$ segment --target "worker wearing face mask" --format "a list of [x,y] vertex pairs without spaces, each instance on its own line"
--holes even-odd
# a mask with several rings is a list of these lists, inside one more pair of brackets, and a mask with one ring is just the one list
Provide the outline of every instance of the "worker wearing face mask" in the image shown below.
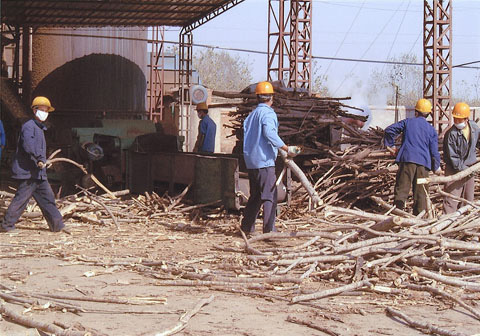
[[[443,143],[443,147],[445,166],[445,175],[452,175],[464,170],[476,163],[477,159],[476,154],[476,147],[479,137],[480,129],[473,120],[469,120],[470,114],[470,108],[468,104],[462,102],[455,104],[452,114],[454,120],[454,124],[445,134]],[[451,194],[468,200],[473,202],[474,196],[474,173],[462,179],[445,184],[445,191]],[[444,199],[444,213],[451,213],[456,211],[460,202],[447,195]]]
[[13,178],[19,181],[17,191],[8,208],[4,218],[1,223],[0,231],[7,232],[15,229],[15,224],[22,214],[32,196],[35,200],[40,208],[48,224],[50,231],[57,232],[63,230],[65,226],[61,215],[56,206],[54,194],[50,185],[47,179],[46,166],[46,144],[44,132],[47,129],[44,123],[48,116],[54,110],[48,98],[39,96],[34,99],[32,103],[32,108],[34,117],[23,124],[21,130],[15,155],[12,166]]

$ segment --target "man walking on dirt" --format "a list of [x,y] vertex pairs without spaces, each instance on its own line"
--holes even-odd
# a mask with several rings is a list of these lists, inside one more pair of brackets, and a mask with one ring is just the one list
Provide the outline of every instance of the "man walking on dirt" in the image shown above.
[[255,92],[259,103],[256,109],[248,115],[244,122],[244,134],[243,149],[245,162],[248,172],[250,187],[250,196],[244,211],[244,217],[241,224],[241,230],[246,233],[253,233],[255,228],[255,221],[259,214],[261,206],[263,205],[263,233],[276,231],[275,225],[277,202],[277,194],[275,168],[275,162],[279,148],[287,152],[288,156],[293,157],[297,155],[299,151],[298,146],[286,146],[278,135],[278,119],[276,113],[272,108],[274,91],[271,82],[261,82],[257,84]]
[[[440,161],[440,155],[438,149],[438,135],[436,131],[426,118],[432,111],[432,105],[428,99],[421,99],[416,103],[415,110],[415,118],[408,118],[391,125],[385,129],[384,143],[387,149],[395,156],[398,169],[394,191],[394,205],[399,209],[403,210],[411,187],[413,190],[413,214],[417,215],[427,208],[427,186],[416,184],[417,179],[427,177],[430,170],[434,171],[437,174],[441,174]],[[398,151],[395,147],[395,139],[402,133],[402,142]]]
[[[455,104],[452,114],[455,124],[448,129],[444,137],[443,145],[443,149],[445,165],[445,174],[446,176],[455,174],[466,169],[477,162],[476,147],[479,139],[480,129],[473,120],[469,120],[470,114],[470,108],[468,104],[462,102]],[[445,184],[444,191],[458,197],[462,197],[470,201],[474,201],[474,173],[462,179]],[[451,213],[457,210],[459,202],[451,197],[445,196],[443,204],[445,213]]]
[[4,218],[1,224],[0,231],[7,232],[15,229],[15,224],[22,214],[32,196],[33,196],[41,210],[48,224],[50,231],[57,232],[62,230],[65,226],[61,215],[56,206],[53,192],[47,179],[46,168],[46,143],[44,133],[46,129],[44,123],[50,113],[55,111],[48,98],[39,96],[34,99],[31,106],[35,117],[24,123],[19,136],[17,148],[12,166],[13,178],[18,180],[19,184],[15,195],[8,208]]

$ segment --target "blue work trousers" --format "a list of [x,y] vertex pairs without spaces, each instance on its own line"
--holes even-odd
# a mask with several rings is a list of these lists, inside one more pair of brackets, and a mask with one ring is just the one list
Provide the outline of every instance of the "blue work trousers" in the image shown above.
[[267,233],[272,231],[276,231],[275,225],[277,202],[277,193],[276,182],[275,167],[265,167],[267,168],[253,169],[249,169],[248,172],[250,187],[250,196],[244,211],[244,217],[241,226],[241,230],[247,233],[252,233],[255,229],[255,222],[259,214],[261,206],[263,205],[263,233]]
[[3,221],[2,222],[2,227],[3,231],[9,231],[15,229],[15,224],[23,213],[30,199],[33,196],[41,210],[49,226],[50,231],[55,232],[62,230],[65,226],[63,222],[62,216],[56,206],[54,194],[47,180],[28,179],[30,180],[21,180],[16,193],[8,208]]

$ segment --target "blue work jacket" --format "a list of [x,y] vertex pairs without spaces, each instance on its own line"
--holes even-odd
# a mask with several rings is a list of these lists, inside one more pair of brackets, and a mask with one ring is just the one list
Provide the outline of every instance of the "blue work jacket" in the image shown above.
[[[0,146],[4,146],[6,145],[6,140],[4,128],[3,123],[0,119]],[[0,147],[0,157],[1,159],[2,148],[3,147]]]
[[16,153],[13,161],[12,168],[13,178],[18,179],[36,179],[45,180],[47,179],[46,168],[41,169],[36,166],[39,161],[46,162],[46,144],[44,132],[47,129],[45,125],[38,121],[31,119],[23,124],[20,133]]
[[215,149],[216,124],[207,114],[201,120],[199,124],[199,132],[204,135],[204,137],[202,145],[199,149],[200,152],[204,152],[213,153]]
[[421,165],[430,170],[436,171],[440,166],[440,155],[438,149],[438,134],[430,123],[423,117],[418,117],[405,119],[389,126],[385,130],[384,144],[389,147],[393,147],[395,139],[398,135],[402,134],[402,143],[396,157],[396,162],[407,162]]
[[278,119],[276,114],[272,108],[266,104],[260,103],[255,110],[251,112],[245,120],[243,125],[244,129],[244,138],[243,147],[244,157],[247,169],[256,169],[275,166],[275,162],[278,152],[278,148],[284,146],[285,144],[278,135]]

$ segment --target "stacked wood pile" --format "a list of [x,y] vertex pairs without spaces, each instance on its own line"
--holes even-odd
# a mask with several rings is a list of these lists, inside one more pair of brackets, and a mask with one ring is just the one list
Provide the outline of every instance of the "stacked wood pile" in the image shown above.
[[[367,209],[382,208],[392,201],[395,176],[397,168],[392,157],[383,147],[383,129],[371,128],[366,132],[344,123],[341,117],[348,117],[365,121],[365,117],[348,114],[345,109],[351,107],[343,104],[339,101],[350,98],[320,98],[276,88],[273,107],[279,118],[279,134],[288,145],[299,145],[303,147],[303,155],[295,160],[305,172],[324,203],[321,209],[328,205],[355,206]],[[231,113],[234,118],[231,127],[237,137],[242,140],[242,124],[246,117],[255,107],[257,103],[255,95],[250,93],[214,92],[214,95],[225,97],[243,99],[237,103],[229,104],[237,107],[236,112]],[[298,188],[293,200],[296,214],[304,214],[296,210],[306,209],[307,196],[302,188]],[[342,133],[335,143],[331,143],[330,135],[331,127]]]
[[[341,117],[348,117],[359,120],[365,121],[366,117],[347,113],[346,108],[361,110],[341,103],[342,100],[349,100],[350,97],[339,98],[327,97],[322,98],[310,96],[296,92],[291,92],[276,86],[275,91],[273,104],[273,108],[277,114],[279,122],[279,134],[285,143],[293,145],[301,145],[307,153],[319,153],[321,148],[325,145],[331,145],[330,132],[329,126],[341,127]],[[232,135],[234,135],[241,141],[243,138],[243,131],[242,126],[245,119],[258,103],[255,94],[243,92],[238,93],[232,92],[227,92],[213,91],[213,95],[228,98],[241,98],[242,102],[236,103],[216,104],[211,107],[230,106],[228,107],[236,106],[237,110],[229,115],[233,118],[232,124],[227,126],[232,128]]]

